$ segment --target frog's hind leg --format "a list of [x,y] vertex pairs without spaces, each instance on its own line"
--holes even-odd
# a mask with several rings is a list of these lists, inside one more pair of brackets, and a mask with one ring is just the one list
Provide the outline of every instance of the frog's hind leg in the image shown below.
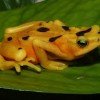
[[20,73],[21,71],[20,65],[13,61],[6,61],[0,54],[0,70],[3,70],[1,71],[10,69],[15,68],[16,70],[16,72]]
[[27,29],[32,28],[35,22],[29,22],[15,27],[13,27],[7,28],[5,31],[5,33],[13,33],[23,31]]
[[54,61],[49,60],[45,51],[46,50],[41,49],[43,48],[38,47],[35,45],[34,44],[34,48],[36,52],[36,53],[39,58],[40,63],[42,67],[50,70],[64,70],[62,69],[66,68],[67,64],[66,66],[65,64],[60,62]]
[[50,52],[64,60],[72,60],[74,58],[62,52],[61,51],[57,46],[47,41],[41,40],[43,39],[39,40],[38,38],[33,40],[33,45],[34,45],[43,49],[49,52]]

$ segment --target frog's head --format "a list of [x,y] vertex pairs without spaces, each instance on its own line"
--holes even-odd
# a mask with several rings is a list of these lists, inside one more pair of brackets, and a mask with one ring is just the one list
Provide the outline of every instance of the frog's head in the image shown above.
[[57,39],[53,42],[60,48],[58,49],[62,50],[60,51],[64,53],[69,57],[65,59],[67,59],[70,60],[78,58],[88,53],[99,46],[100,46],[100,37],[99,30],[99,26],[93,25],[95,26],[90,27],[92,28],[83,29],[85,28],[75,30],[75,27],[73,32],[73,29],[69,31],[72,31],[68,34],[63,35],[55,38]]

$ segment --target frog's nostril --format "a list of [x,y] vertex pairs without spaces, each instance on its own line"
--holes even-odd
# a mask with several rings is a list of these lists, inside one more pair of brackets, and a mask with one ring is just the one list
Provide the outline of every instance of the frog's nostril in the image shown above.
[[18,48],[18,50],[21,50],[23,48]]

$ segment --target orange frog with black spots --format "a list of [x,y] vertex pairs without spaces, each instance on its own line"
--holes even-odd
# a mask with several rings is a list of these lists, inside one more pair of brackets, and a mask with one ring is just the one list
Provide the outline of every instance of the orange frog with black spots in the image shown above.
[[27,66],[39,72],[41,71],[41,67],[37,66],[39,64],[44,68],[50,70],[62,70],[68,66],[65,63],[57,61],[57,59],[59,59],[67,61],[73,61],[74,59],[78,59],[91,51],[96,48],[100,46],[100,29],[98,25],[95,25],[91,27],[79,27],[81,28],[75,27],[69,27],[64,24],[64,23],[58,20],[54,20],[56,21],[47,21],[49,22],[43,21],[36,21],[23,24],[15,27],[7,28],[5,31],[4,38],[0,44],[0,70],[6,70],[11,69],[14,67],[17,73],[21,72],[21,67]]

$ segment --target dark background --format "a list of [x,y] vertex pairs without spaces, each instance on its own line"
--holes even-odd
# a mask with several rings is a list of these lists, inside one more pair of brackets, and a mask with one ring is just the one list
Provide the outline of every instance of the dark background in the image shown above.
[[24,99],[31,100],[29,99],[38,100],[42,99],[40,100],[47,99],[45,100],[49,99],[54,100],[55,98],[55,100],[59,99],[64,100],[77,100],[75,99],[83,100],[81,99],[90,100],[94,100],[95,99],[96,100],[100,98],[96,98],[100,96],[100,94],[57,94],[53,93],[55,94],[51,93],[41,93],[37,92],[39,93],[34,92],[24,91],[13,90],[7,89],[2,89],[1,87],[0,92],[0,100],[7,99],[5,100],[10,99]]

